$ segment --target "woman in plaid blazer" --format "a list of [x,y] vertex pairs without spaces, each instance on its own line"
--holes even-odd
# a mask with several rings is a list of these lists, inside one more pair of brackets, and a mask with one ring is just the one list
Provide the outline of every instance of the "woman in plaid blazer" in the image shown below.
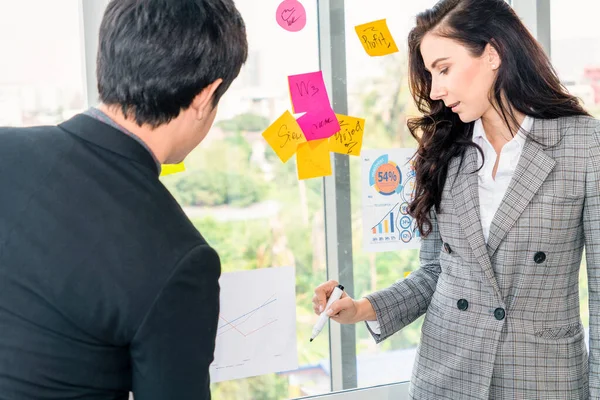
[[[421,267],[407,278],[357,301],[346,296],[331,305],[331,318],[341,323],[365,322],[378,343],[426,313],[410,386],[411,399],[600,399],[600,272],[600,123],[588,115],[575,98],[564,89],[543,50],[504,0],[443,0],[417,17],[417,24],[409,36],[410,83],[413,97],[424,117],[409,121],[409,127],[419,143],[416,159],[417,183],[415,197],[409,209],[424,237],[420,253]],[[590,308],[589,358],[580,317],[578,276],[584,247],[586,251]],[[337,282],[330,281],[315,289],[314,312],[319,313]]]

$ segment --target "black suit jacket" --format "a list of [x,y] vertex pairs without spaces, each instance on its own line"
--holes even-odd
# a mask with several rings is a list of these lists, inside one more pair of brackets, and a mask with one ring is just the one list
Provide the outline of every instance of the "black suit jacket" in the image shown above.
[[127,399],[130,389],[137,400],[162,399],[210,399],[208,368],[213,359],[219,304],[220,261],[215,251],[208,245],[158,178],[157,167],[150,153],[134,139],[106,124],[85,115],[79,115],[56,127],[0,128],[0,399]]

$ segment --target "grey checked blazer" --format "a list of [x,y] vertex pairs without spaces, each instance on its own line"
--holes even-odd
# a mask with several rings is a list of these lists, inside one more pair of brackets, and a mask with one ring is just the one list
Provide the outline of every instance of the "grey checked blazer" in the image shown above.
[[[375,309],[381,328],[381,335],[372,333],[376,341],[382,341],[426,313],[409,392],[412,399],[561,399],[600,399],[600,122],[589,117],[570,117],[550,120],[536,120],[526,141],[512,181],[492,222],[488,243],[484,239],[480,219],[476,149],[468,149],[461,166],[459,157],[451,160],[439,210],[432,212],[433,231],[422,243],[420,254],[421,267],[405,279],[367,297]],[[589,362],[580,318],[578,276],[584,245],[586,250],[590,309],[590,351]]]

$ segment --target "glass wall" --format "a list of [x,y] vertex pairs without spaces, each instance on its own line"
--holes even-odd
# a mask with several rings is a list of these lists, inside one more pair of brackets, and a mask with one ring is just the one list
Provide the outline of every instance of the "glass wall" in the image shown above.
[[[223,272],[295,264],[297,279],[298,348],[300,358],[300,370],[216,384],[213,388],[215,399],[277,399],[322,393],[331,390],[328,345],[324,333],[318,342],[308,343],[306,336],[315,320],[310,304],[313,287],[326,280],[322,182],[318,179],[297,181],[294,160],[282,165],[261,136],[262,131],[284,111],[290,108],[286,82],[287,75],[319,70],[317,15],[317,4],[303,3],[309,16],[307,25],[301,33],[288,34],[272,23],[272,15],[246,2],[237,2],[248,26],[250,55],[247,65],[220,105],[218,121],[208,138],[186,161],[187,172],[163,179],[182,204],[199,229],[220,252],[224,262]],[[348,114],[366,119],[365,148],[414,147],[415,143],[406,128],[405,120],[413,111],[407,84],[406,38],[417,13],[433,5],[436,0],[421,0],[407,5],[387,0],[377,0],[367,3],[345,2],[346,53]],[[356,298],[389,285],[418,266],[418,250],[367,254],[362,248],[359,156],[350,158],[354,280],[354,294]],[[381,345],[376,345],[362,323],[356,329],[358,388],[409,380],[420,334],[420,320]],[[365,53],[353,26],[385,17],[400,51],[390,56],[371,58]],[[271,1],[264,9],[274,9],[279,2]],[[334,75],[331,81],[339,82],[340,77]]]
[[[411,148],[417,145],[406,126],[407,117],[415,114],[414,106],[409,92],[407,76],[407,37],[414,24],[416,14],[432,6],[436,0],[421,0],[409,2],[400,2],[389,0],[374,0],[367,2],[346,2],[346,21],[348,101],[348,115],[365,118],[365,131],[363,149]],[[350,157],[350,168],[352,192],[352,224],[355,296],[359,298],[376,290],[382,289],[403,278],[404,274],[418,268],[418,250],[410,250],[376,253],[364,251],[363,242],[361,191],[361,157]],[[375,343],[364,324],[358,324],[356,331],[358,387],[363,387],[409,380],[420,336],[421,318],[379,345]],[[385,18],[400,52],[383,57],[369,57],[365,52],[354,29],[356,25]]]
[[164,177],[163,181],[179,201],[200,232],[219,252],[224,273],[236,271],[287,266],[294,266],[296,275],[296,297],[298,370],[212,384],[212,391],[214,400],[245,399],[283,399],[325,393],[331,390],[329,374],[329,340],[325,332],[311,343],[309,337],[316,319],[311,304],[314,287],[326,279],[325,236],[322,179],[297,180],[295,158],[283,164],[263,138],[261,133],[286,110],[291,109],[286,76],[319,70],[317,3],[313,1],[302,1],[307,13],[307,24],[302,31],[293,33],[284,31],[275,22],[275,11],[281,0],[261,0],[259,8],[256,2],[242,1],[235,2],[246,22],[249,44],[249,58],[239,77],[221,100],[215,125],[206,139],[186,160],[186,172]]
[[550,2],[551,19],[550,23],[551,31],[551,55],[552,61],[564,85],[575,95],[581,98],[587,109],[596,117],[600,117],[600,31],[597,27],[597,20],[600,13],[600,3],[583,0],[575,0],[567,1],[559,0]]
[[81,42],[79,0],[24,0],[16,2],[0,2],[0,126],[25,126],[55,124],[84,109],[83,52]]

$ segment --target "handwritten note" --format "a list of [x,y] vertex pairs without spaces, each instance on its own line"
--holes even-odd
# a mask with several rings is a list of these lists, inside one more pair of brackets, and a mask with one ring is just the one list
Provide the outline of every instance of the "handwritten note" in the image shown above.
[[312,109],[331,108],[328,96],[321,71],[288,76],[291,101],[294,113],[299,113],[306,112]]
[[355,29],[358,36],[366,52],[371,56],[382,56],[398,52],[398,49],[387,26],[386,19],[382,19],[376,21],[356,26]]
[[305,137],[309,141],[328,138],[330,137],[340,130],[340,125],[333,110],[327,106],[327,108],[310,111],[305,114],[297,120],[298,124],[304,133]]
[[359,156],[362,147],[365,122],[365,119],[338,114],[336,116],[340,126],[340,130],[329,138],[329,145],[330,151],[338,153]]
[[183,162],[176,164],[163,164],[161,167],[161,172],[160,176],[165,176],[185,171],[185,166]]
[[299,144],[297,152],[297,164],[298,178],[300,180],[318,177],[328,176],[332,174],[331,159],[327,139],[322,139]]
[[282,161],[285,163],[295,154],[299,143],[306,142],[306,139],[299,125],[291,113],[287,110],[283,114],[264,131],[262,135]]
[[276,13],[276,22],[284,29],[291,32],[297,32],[303,29],[306,24],[306,13],[302,4],[296,0],[285,0],[278,6]]

